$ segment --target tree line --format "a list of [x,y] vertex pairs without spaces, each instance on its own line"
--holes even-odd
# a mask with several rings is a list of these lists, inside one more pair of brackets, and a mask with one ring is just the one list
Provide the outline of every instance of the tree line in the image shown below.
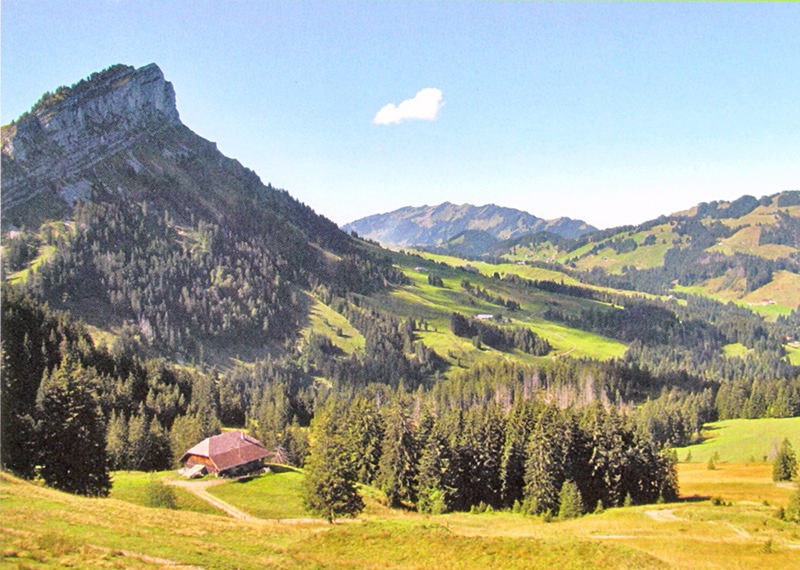
[[357,482],[379,486],[392,506],[432,513],[476,509],[512,509],[526,513],[553,516],[562,508],[564,487],[572,487],[577,514],[610,507],[676,499],[678,490],[674,456],[636,428],[630,419],[600,405],[563,409],[536,399],[516,401],[509,409],[498,404],[471,407],[465,410],[438,406],[432,398],[421,395],[398,394],[381,404],[364,394],[348,401],[331,396],[314,419],[311,451],[306,465],[308,473],[307,492],[309,506],[331,518],[358,511],[361,504],[354,487]]
[[472,338],[478,347],[484,344],[501,351],[507,351],[518,349],[528,354],[543,356],[549,353],[552,347],[546,340],[537,335],[530,329],[526,327],[502,327],[475,319],[471,319],[455,312],[450,315],[450,329],[457,337]]
[[[167,469],[186,449],[225,426],[247,427],[288,462],[303,466],[313,442],[307,428],[328,402],[340,402],[350,411],[357,405],[373,409],[359,420],[355,411],[348,422],[369,432],[379,425],[386,430],[392,402],[404,401],[420,462],[427,436],[421,437],[425,409],[434,425],[455,425],[453,433],[478,433],[481,421],[499,425],[505,442],[511,410],[527,404],[574,411],[581,426],[583,410],[600,407],[618,418],[636,441],[649,441],[657,450],[663,445],[685,445],[695,438],[704,422],[727,418],[800,415],[800,376],[789,366],[784,376],[776,376],[776,363],[755,357],[724,358],[704,376],[679,364],[683,354],[677,347],[674,360],[650,367],[640,364],[654,348],[635,343],[625,358],[604,362],[588,359],[556,359],[530,367],[501,360],[442,376],[444,362],[416,338],[415,332],[428,326],[424,321],[403,320],[359,304],[358,298],[331,297],[331,303],[364,333],[369,349],[346,356],[325,337],[313,335],[301,350],[222,372],[194,370],[173,366],[161,359],[143,358],[135,345],[120,338],[109,347],[95,347],[83,326],[11,287],[3,290],[3,427],[3,466],[28,478],[62,457],[55,450],[47,459],[38,453],[57,432],[68,434],[75,418],[88,418],[98,448],[102,445],[104,461],[97,469]],[[452,509],[497,505],[493,482],[473,500],[437,487],[421,503],[443,500]],[[376,478],[382,441],[363,439],[359,451],[372,450],[372,462],[355,470]],[[84,413],[61,415],[64,425],[45,422],[58,416],[49,409],[50,391],[64,409],[70,411],[72,398]],[[557,483],[571,482],[589,502],[596,494],[569,477]],[[447,437],[446,453],[456,453],[460,444]],[[419,494],[402,495],[417,505]],[[612,410],[629,409],[624,418]],[[501,420],[482,412],[491,409]]]

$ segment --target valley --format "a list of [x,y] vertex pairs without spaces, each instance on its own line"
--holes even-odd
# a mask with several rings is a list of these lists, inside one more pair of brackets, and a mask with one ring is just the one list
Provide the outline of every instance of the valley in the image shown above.
[[[180,122],[172,86],[153,63],[140,69],[118,64],[44,97],[2,132],[2,482],[0,506],[3,565],[26,567],[463,567],[786,568],[799,556],[796,473],[772,482],[771,464],[783,439],[800,451],[800,191],[706,203],[641,224],[600,230],[568,217],[548,221],[512,208],[445,205],[400,210],[341,228],[228,156]],[[205,478],[201,494],[174,474],[186,451],[212,435],[242,429],[278,458],[267,474],[238,482]],[[241,519],[227,517],[209,495],[234,506]]]

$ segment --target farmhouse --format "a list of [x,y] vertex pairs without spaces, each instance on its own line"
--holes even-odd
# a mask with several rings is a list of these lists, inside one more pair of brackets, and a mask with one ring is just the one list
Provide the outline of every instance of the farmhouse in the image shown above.
[[205,473],[212,473],[218,476],[228,476],[244,474],[256,471],[263,467],[263,459],[273,454],[265,448],[261,442],[241,431],[231,431],[207,438],[190,449],[183,456],[181,460],[184,466],[180,473],[189,478],[203,475]]

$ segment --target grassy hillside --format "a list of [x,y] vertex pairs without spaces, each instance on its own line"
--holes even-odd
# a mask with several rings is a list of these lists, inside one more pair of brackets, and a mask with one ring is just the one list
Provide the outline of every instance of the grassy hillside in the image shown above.
[[702,432],[703,441],[698,444],[676,450],[682,462],[690,452],[692,462],[706,463],[714,454],[718,454],[719,462],[754,462],[771,461],[774,457],[774,451],[784,438],[788,437],[795,450],[800,450],[800,418],[765,418],[746,420],[748,419],[727,420],[706,424]]
[[303,518],[311,516],[305,509],[301,500],[304,476],[298,471],[290,470],[279,472],[271,473],[249,480],[234,481],[221,485],[211,487],[208,492],[258,518],[269,519],[288,519]]
[[[583,307],[596,306],[597,302],[534,290],[521,291],[502,279],[493,276],[511,274],[534,280],[563,281],[568,284],[577,284],[575,280],[555,271],[512,264],[492,264],[481,262],[470,262],[448,256],[425,254],[421,257],[396,255],[395,262],[410,280],[412,284],[396,288],[392,291],[378,296],[376,306],[402,316],[427,320],[430,330],[418,333],[421,340],[458,369],[501,357],[528,363],[535,362],[538,358],[518,352],[502,353],[488,347],[476,348],[469,339],[455,337],[449,330],[449,317],[454,311],[470,316],[483,314],[500,315],[515,326],[526,326],[549,341],[553,348],[547,359],[565,356],[605,359],[621,357],[627,348],[625,344],[613,339],[543,319],[546,308],[557,306],[576,313]],[[464,279],[494,295],[518,302],[521,308],[515,312],[468,294],[460,285]],[[427,278],[431,275],[442,277],[443,287],[430,285]],[[473,270],[464,270],[469,265]]]
[[[621,273],[624,266],[632,266],[638,269],[648,269],[663,264],[665,252],[681,239],[670,224],[662,224],[646,230],[640,231],[631,231],[614,236],[597,244],[591,243],[576,250],[564,253],[559,257],[559,261],[566,264],[574,263],[576,268],[583,270],[589,270],[595,267],[599,267],[610,273]],[[618,252],[611,246],[611,242],[621,238],[633,240],[637,246],[633,251],[625,252]],[[592,251],[596,246],[598,251]]]
[[675,286],[676,291],[709,297],[724,302],[731,301],[747,308],[770,320],[774,320],[778,315],[787,315],[794,309],[800,306],[800,275],[787,271],[775,271],[772,280],[765,285],[749,293],[745,292],[743,280],[728,276],[718,277],[693,286]]
[[346,318],[318,300],[308,294],[308,298],[311,305],[308,314],[308,324],[303,329],[300,334],[304,341],[307,341],[312,332],[329,338],[334,345],[345,353],[350,354],[358,350],[364,350],[365,340],[362,334],[352,326]]
[[[404,568],[531,568],[790,568],[796,561],[800,527],[774,518],[775,507],[786,502],[791,489],[771,483],[768,465],[724,465],[714,472],[692,463],[679,468],[683,496],[695,498],[671,504],[615,509],[569,521],[546,523],[542,519],[506,512],[428,516],[389,509],[376,501],[377,493],[368,493],[366,513],[353,523],[332,525],[307,520],[291,523],[268,521],[251,522],[200,513],[148,508],[113,499],[86,499],[62,493],[0,474],[0,531],[3,566],[48,568],[79,567],[154,568],[168,566],[228,568],[301,567],[351,568],[377,567]],[[256,507],[268,498],[255,492],[249,502]],[[714,506],[708,498],[719,497],[731,506]],[[239,484],[244,490],[260,484],[255,481]]]
[[[139,471],[118,471],[112,473],[113,487],[110,494],[110,498],[142,506],[147,506],[147,488],[153,481],[164,482],[177,477],[175,471],[168,471],[153,473],[147,473]],[[172,487],[176,500],[176,506],[178,510],[209,514],[222,514],[222,512],[184,489],[177,487]]]

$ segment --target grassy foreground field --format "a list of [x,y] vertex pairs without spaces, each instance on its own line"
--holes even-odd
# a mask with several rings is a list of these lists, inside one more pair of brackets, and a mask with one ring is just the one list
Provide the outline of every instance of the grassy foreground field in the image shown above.
[[305,509],[301,500],[304,475],[297,471],[288,470],[283,472],[266,474],[249,481],[233,482],[209,488],[211,494],[237,507],[255,517],[266,519],[294,519],[312,516]]
[[[113,487],[110,496],[111,498],[147,507],[146,489],[153,480],[163,482],[178,476],[174,471],[168,471],[153,473],[134,471],[118,471],[112,473]],[[219,510],[185,490],[174,486],[173,491],[175,495],[177,509],[209,514],[223,514]]]
[[[115,499],[88,499],[65,494],[0,473],[0,566],[11,568],[160,568],[484,568],[488,565],[498,568],[794,568],[800,559],[800,525],[783,522],[774,517],[776,507],[785,504],[792,489],[771,482],[769,465],[724,465],[712,472],[697,464],[680,464],[683,502],[615,509],[569,521],[546,523],[542,519],[506,512],[425,516],[382,506],[377,491],[366,489],[367,510],[357,521],[332,525],[308,519],[280,522],[272,520],[248,521],[188,511],[148,508]],[[269,478],[219,486],[240,485],[229,500],[257,503]],[[726,506],[713,506],[710,497],[721,497]],[[255,483],[251,496],[245,491]],[[279,485],[286,491],[292,484]]]

